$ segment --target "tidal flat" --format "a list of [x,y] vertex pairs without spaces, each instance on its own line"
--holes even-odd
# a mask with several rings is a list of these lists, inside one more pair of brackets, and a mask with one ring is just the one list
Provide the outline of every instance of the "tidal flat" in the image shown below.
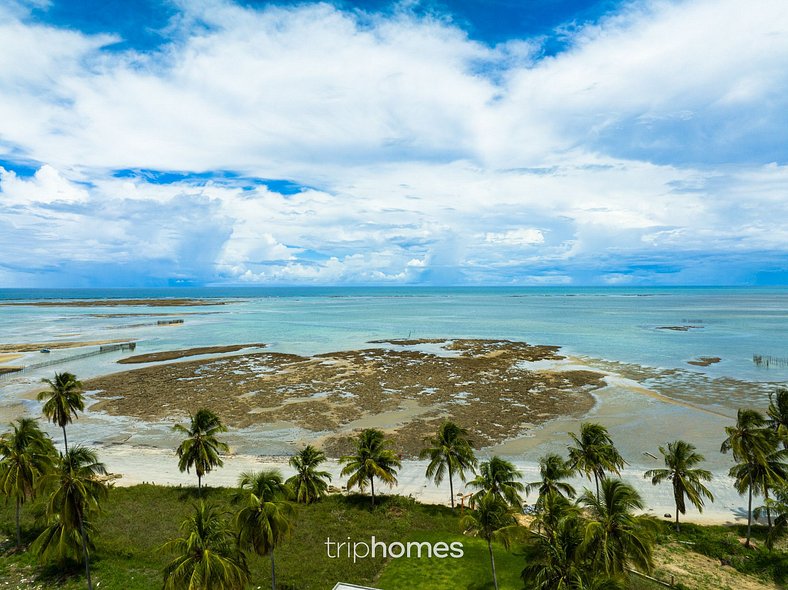
[[[582,416],[594,406],[593,391],[603,386],[603,374],[586,370],[528,370],[522,363],[562,360],[557,347],[505,340],[462,339],[438,340],[382,341],[385,347],[343,351],[306,356],[272,352],[262,352],[150,366],[87,380],[84,385],[98,401],[89,409],[151,422],[184,418],[200,407],[217,408],[228,427],[241,428],[270,423],[287,423],[313,433],[330,456],[337,456],[348,450],[349,438],[358,429],[375,426],[396,437],[398,450],[405,456],[417,456],[425,437],[432,435],[441,421],[449,419],[467,426],[477,446],[490,446],[521,435],[529,429],[560,416]],[[418,348],[429,344],[429,351]]]

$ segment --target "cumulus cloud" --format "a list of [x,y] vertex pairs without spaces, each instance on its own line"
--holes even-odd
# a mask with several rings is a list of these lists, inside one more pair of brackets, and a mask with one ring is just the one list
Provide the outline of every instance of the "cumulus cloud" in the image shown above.
[[[1,10],[0,49],[0,244],[7,255],[0,272],[4,287],[78,274],[82,281],[114,264],[135,281],[147,271],[158,278],[181,277],[203,282],[515,283],[528,284],[678,282],[751,281],[761,265],[779,273],[786,253],[788,114],[788,5],[780,0],[745,3],[740,0],[640,1],[626,4],[603,21],[568,31],[566,51],[541,57],[538,39],[515,39],[494,47],[471,39],[448,19],[416,16],[405,9],[382,14],[318,4],[255,8],[214,0],[179,4],[163,45],[149,51],[108,49],[118,37],[86,34],[36,22],[19,7]],[[270,180],[288,180],[296,189],[286,191]]]

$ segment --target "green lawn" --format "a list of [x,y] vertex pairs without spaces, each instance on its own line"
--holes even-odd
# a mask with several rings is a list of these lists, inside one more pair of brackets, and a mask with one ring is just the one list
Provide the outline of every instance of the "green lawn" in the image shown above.
[[[376,585],[384,590],[411,590],[416,587],[427,590],[490,590],[494,588],[487,545],[485,541],[457,534],[433,533],[412,534],[408,541],[449,542],[457,541],[463,544],[463,557],[458,559],[448,558],[403,558],[389,561]],[[497,544],[493,546],[500,590],[519,590],[523,587],[518,575],[524,564],[522,559]]]
[[[486,590],[492,587],[489,557],[485,541],[461,535],[457,516],[447,507],[419,504],[411,499],[395,496],[381,498],[379,505],[372,509],[366,496],[331,496],[311,507],[297,506],[295,535],[276,552],[279,590],[329,590],[338,580],[390,590]],[[112,489],[102,514],[96,519],[93,576],[98,590],[149,590],[161,587],[163,567],[172,557],[161,550],[163,543],[179,535],[179,527],[196,500],[195,490],[144,485]],[[763,548],[764,528],[756,527],[755,538],[762,548],[747,551],[736,540],[743,532],[735,527],[703,527],[684,524],[678,538],[666,524],[659,542],[684,541],[689,550],[729,561],[738,570],[783,584],[788,583],[788,555],[786,551],[769,552]],[[29,552],[13,552],[13,505],[0,502],[0,539],[7,537],[0,545],[0,588],[55,588],[65,590],[85,588],[84,572],[78,563],[65,573],[53,565],[41,567]],[[328,537],[333,541],[369,542],[372,536],[383,543],[418,541],[463,543],[464,555],[461,559],[416,557],[385,560],[381,557],[353,560],[343,556],[328,558],[325,542]],[[524,557],[495,544],[495,558],[501,590],[522,589],[519,574],[524,565]],[[269,562],[267,558],[250,557],[252,588],[270,588]],[[39,503],[24,506],[22,523],[25,543],[32,541],[39,529],[34,516],[42,511]],[[230,501],[231,490],[212,488],[204,491],[206,499],[230,513],[234,508]],[[643,580],[633,581],[632,588],[645,588]]]

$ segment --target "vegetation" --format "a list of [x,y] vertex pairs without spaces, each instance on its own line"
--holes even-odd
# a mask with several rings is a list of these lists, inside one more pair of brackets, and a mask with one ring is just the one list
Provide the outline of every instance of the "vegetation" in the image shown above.
[[620,476],[620,470],[625,465],[625,461],[616,448],[606,428],[598,423],[582,423],[579,436],[572,433],[568,433],[575,445],[568,448],[570,465],[575,472],[584,474],[590,479],[593,474],[597,498],[600,494],[599,483],[605,478],[607,471]]
[[511,506],[499,495],[491,491],[487,492],[475,501],[473,509],[467,512],[460,520],[461,527],[467,533],[481,538],[486,541],[488,549],[493,581],[495,589],[499,589],[496,571],[494,555],[492,544],[494,540],[501,541],[508,549],[512,532],[516,527],[517,523],[513,515]]
[[0,493],[15,502],[15,528],[17,549],[21,548],[20,514],[22,505],[36,494],[41,478],[51,469],[56,453],[53,444],[47,435],[41,431],[35,419],[21,418],[11,425],[12,430],[0,436]]
[[260,556],[270,556],[272,590],[276,590],[276,578],[274,550],[291,536],[293,527],[292,516],[294,511],[286,498],[292,492],[283,482],[282,474],[274,469],[255,473],[243,473],[239,480],[239,487],[246,498],[243,506],[236,516],[236,529],[238,533],[238,544],[241,549],[251,551]]
[[[450,542],[458,538],[469,549],[463,563],[437,559],[434,573],[419,577],[421,588],[491,588],[481,580],[482,572],[496,590],[522,588],[515,578],[518,568],[526,588],[545,590],[620,589],[645,588],[650,582],[632,578],[634,572],[652,572],[655,544],[686,543],[686,549],[720,560],[744,573],[761,575],[779,584],[788,583],[788,552],[781,550],[781,535],[788,525],[788,455],[778,421],[781,400],[771,397],[769,420],[754,410],[740,410],[736,425],[728,427],[721,451],[732,452],[736,465],[730,470],[740,494],[749,493],[746,544],[737,542],[741,527],[679,527],[679,513],[685,514],[687,500],[700,510],[712,493],[704,486],[711,474],[697,467],[703,460],[692,444],[677,440],[660,449],[666,466],[646,473],[654,485],[671,480],[677,510],[675,530],[641,514],[646,506],[632,486],[607,474],[619,472],[624,463],[605,427],[587,422],[571,440],[568,461],[553,453],[539,459],[540,479],[525,486],[515,465],[497,456],[483,463],[469,486],[475,489],[470,508],[458,515],[444,506],[423,506],[408,498],[385,496],[376,503],[375,478],[395,486],[400,460],[381,431],[367,428],[357,437],[355,453],[341,458],[348,489],[371,487],[372,505],[359,495],[328,495],[329,474],[319,469],[326,455],[310,445],[289,460],[296,473],[286,481],[278,470],[242,473],[236,490],[203,490],[201,478],[222,462],[220,456],[228,447],[215,436],[226,430],[216,414],[201,409],[192,418],[190,427],[175,427],[187,437],[178,449],[180,471],[197,471],[197,490],[142,486],[113,490],[106,484],[106,470],[94,451],[79,445],[68,448],[65,429],[81,402],[81,387],[73,374],[57,374],[46,397],[54,423],[64,407],[64,452],[58,456],[50,439],[30,419],[19,419],[0,439],[0,492],[10,501],[0,511],[0,531],[15,534],[17,551],[0,553],[0,576],[12,583],[14,572],[25,571],[47,587],[74,588],[100,575],[102,588],[124,587],[130,590],[160,586],[163,572],[165,590],[240,589],[270,581],[272,588],[323,588],[327,581],[345,580],[372,585],[382,578],[389,590],[412,587],[414,560],[377,557],[355,561],[349,555],[326,555],[326,540],[366,540]],[[465,429],[445,422],[421,455],[431,460],[425,475],[439,485],[448,474],[453,507],[453,476],[475,468],[475,459]],[[525,490],[539,492],[532,521],[527,528],[516,517]],[[565,481],[573,473],[582,473],[595,482],[595,494],[586,489],[575,502],[576,490]],[[756,517],[766,513],[769,527],[752,526],[752,497],[762,494],[765,503],[753,511]],[[513,552],[495,556],[496,541]],[[56,569],[34,557],[56,558]],[[84,564],[85,577],[76,574],[75,561]],[[265,567],[250,555],[269,556]],[[763,547],[751,545],[752,536],[763,542]],[[32,510],[20,511],[24,502],[32,503]],[[32,540],[29,552],[19,551]],[[195,495],[201,499],[188,507]]]
[[67,372],[55,374],[54,380],[42,379],[42,382],[49,384],[49,389],[39,393],[37,397],[38,401],[45,401],[42,412],[51,422],[56,424],[62,429],[64,438],[64,451],[68,453],[68,443],[66,431],[66,425],[72,422],[78,411],[84,411],[84,399],[82,393],[82,385],[75,375]]
[[546,498],[553,494],[557,494],[569,498],[573,498],[577,495],[574,487],[564,481],[572,475],[572,468],[561,456],[553,453],[544,456],[539,459],[540,480],[526,484],[526,491],[529,495],[532,491],[537,490],[539,495],[537,502],[537,509],[539,509]]
[[187,437],[179,446],[176,452],[179,459],[179,468],[181,472],[190,471],[194,467],[198,480],[198,491],[202,489],[202,477],[208,473],[215,467],[222,467],[223,463],[219,453],[229,451],[228,445],[218,440],[215,436],[227,430],[216,414],[207,409],[200,409],[191,418],[191,422],[188,428],[179,424],[172,427],[175,431],[183,434]]
[[730,475],[735,481],[735,487],[740,494],[748,493],[748,520],[746,540],[746,546],[750,546],[752,527],[752,501],[754,492],[762,490],[765,482],[771,480],[773,484],[779,483],[779,475],[771,473],[767,465],[768,458],[776,452],[777,436],[773,430],[769,428],[762,414],[754,410],[740,409],[737,414],[737,421],[735,426],[724,427],[727,437],[721,445],[721,452],[726,453],[730,451],[737,463],[730,471]]
[[522,509],[523,501],[521,495],[525,490],[525,485],[520,482],[521,474],[512,463],[497,456],[493,456],[489,461],[480,464],[478,476],[467,484],[478,490],[470,500],[473,505],[487,495],[491,494],[497,497],[510,506],[518,510]]
[[368,483],[371,487],[372,505],[375,506],[375,497],[374,478],[378,478],[392,487],[397,483],[396,475],[401,463],[394,451],[389,448],[390,443],[385,437],[382,431],[375,429],[365,429],[359,435],[356,441],[356,454],[341,457],[340,462],[344,464],[341,475],[349,477],[347,484],[347,490],[357,487],[364,492]]
[[788,448],[788,387],[779,387],[774,393],[769,396],[770,402],[767,410],[768,420],[768,427],[772,428],[782,442],[784,448]]
[[473,472],[477,464],[477,460],[468,436],[468,431],[452,422],[447,421],[440,426],[435,436],[427,440],[429,446],[421,451],[420,458],[430,460],[425,473],[426,477],[434,482],[439,487],[447,474],[448,476],[450,491],[451,508],[455,508],[453,477],[456,473],[464,483],[466,480],[465,471]]
[[249,579],[249,572],[242,553],[237,550],[234,536],[216,507],[207,505],[202,501],[194,507],[194,513],[180,525],[185,535],[165,544],[163,548],[178,555],[164,569],[164,590],[238,590],[245,587]]
[[35,551],[43,556],[54,555],[60,560],[79,551],[85,567],[87,585],[89,590],[93,588],[90,574],[89,535],[91,528],[90,517],[100,508],[100,501],[107,496],[108,486],[98,477],[106,474],[106,469],[92,449],[78,445],[73,447],[59,457],[53,469],[44,476],[41,483],[42,488],[52,490],[46,506],[46,513],[49,524],[39,536],[34,545]]
[[308,445],[290,459],[288,464],[296,470],[295,475],[288,479],[286,483],[290,487],[297,502],[308,504],[318,500],[326,495],[331,476],[328,472],[318,470],[319,465],[326,461],[326,455],[312,445]]
[[696,452],[695,446],[682,440],[678,440],[667,444],[667,449],[660,446],[659,451],[663,455],[666,468],[650,470],[644,474],[644,478],[651,478],[653,486],[667,480],[671,480],[676,508],[675,528],[678,533],[680,531],[679,514],[686,514],[686,497],[701,513],[704,505],[704,498],[713,502],[713,494],[701,483],[711,481],[712,475],[710,471],[694,468],[704,461],[704,457]]

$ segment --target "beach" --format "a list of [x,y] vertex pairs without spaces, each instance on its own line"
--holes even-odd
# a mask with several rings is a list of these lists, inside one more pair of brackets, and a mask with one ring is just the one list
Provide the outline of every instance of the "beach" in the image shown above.
[[[728,523],[745,519],[746,498],[738,497],[727,474],[732,458],[719,452],[725,426],[733,423],[738,406],[764,407],[769,392],[786,378],[785,368],[753,366],[751,350],[779,357],[786,292],[590,291],[468,291],[340,292],[304,292],[206,301],[202,291],[163,304],[161,296],[144,300],[128,296],[106,305],[102,301],[8,305],[0,313],[0,340],[5,362],[34,367],[44,356],[52,365],[7,376],[1,381],[0,418],[6,423],[21,415],[40,416],[40,403],[34,399],[41,379],[64,369],[79,375],[86,389],[86,410],[69,428],[69,439],[95,447],[121,487],[146,482],[168,485],[194,485],[194,475],[178,473],[174,451],[180,439],[171,429],[199,407],[212,407],[230,428],[225,437],[231,448],[224,467],[206,476],[207,485],[233,486],[240,471],[275,466],[290,474],[287,458],[305,443],[317,444],[327,451],[336,487],[343,487],[336,458],[351,449],[351,437],[362,428],[381,428],[404,461],[394,492],[429,502],[448,503],[448,492],[426,481],[418,452],[443,419],[451,419],[469,428],[481,461],[496,453],[516,463],[526,482],[537,480],[537,459],[548,452],[566,453],[569,432],[577,432],[584,421],[598,421],[607,427],[628,464],[621,475],[641,492],[651,513],[659,517],[675,512],[670,486],[653,487],[641,474],[660,465],[659,446],[680,438],[696,444],[715,480],[710,485],[716,499],[701,515],[692,510],[683,518],[693,522]],[[106,342],[136,342],[135,353],[116,351],[79,358]],[[156,323],[161,314],[186,318],[174,328]],[[62,439],[60,430],[49,423],[46,427],[56,442]],[[576,488],[591,487],[587,480],[575,479]],[[43,356],[38,350],[44,343],[52,352]]]

